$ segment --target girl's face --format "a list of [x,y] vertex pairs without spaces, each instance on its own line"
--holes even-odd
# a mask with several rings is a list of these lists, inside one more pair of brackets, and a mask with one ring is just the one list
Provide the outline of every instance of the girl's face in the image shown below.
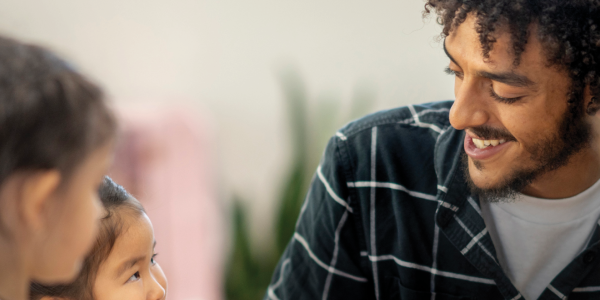
[[146,214],[133,215],[125,213],[123,217],[126,227],[117,239],[111,252],[105,261],[100,265],[93,288],[94,298],[98,300],[116,300],[120,299],[137,300],[161,300],[166,299],[167,281],[162,269],[154,259],[156,255],[154,234],[152,225]]

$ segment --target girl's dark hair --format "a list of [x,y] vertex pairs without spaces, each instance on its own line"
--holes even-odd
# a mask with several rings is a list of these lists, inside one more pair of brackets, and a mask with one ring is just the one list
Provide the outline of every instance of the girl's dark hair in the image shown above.
[[442,37],[449,35],[451,31],[463,23],[469,14],[473,14],[476,18],[476,30],[479,36],[484,57],[488,57],[497,37],[497,29],[501,28],[510,34],[512,43],[511,48],[514,55],[514,65],[518,65],[530,34],[530,24],[537,24],[536,36],[542,45],[548,64],[566,70],[572,81],[571,95],[567,98],[573,115],[582,114],[576,111],[580,104],[585,86],[589,86],[592,96],[600,99],[600,0],[428,0],[425,5],[424,17],[432,11],[436,11],[438,23],[443,26]]
[[140,203],[134,198],[121,186],[116,183],[106,176],[99,190],[99,196],[107,214],[102,218],[98,235],[95,243],[90,253],[86,256],[80,273],[76,280],[69,284],[61,285],[44,285],[37,283],[30,284],[30,300],[39,300],[42,296],[59,297],[76,300],[93,300],[93,287],[99,267],[104,260],[108,257],[117,239],[126,228],[124,228],[123,216],[130,215],[139,215],[145,212]]
[[101,89],[75,70],[66,62],[42,47],[22,43],[12,39],[0,36],[0,186],[13,172],[46,169],[58,169],[66,179],[72,171],[88,153],[112,139],[116,131],[116,122],[113,115],[107,107]]

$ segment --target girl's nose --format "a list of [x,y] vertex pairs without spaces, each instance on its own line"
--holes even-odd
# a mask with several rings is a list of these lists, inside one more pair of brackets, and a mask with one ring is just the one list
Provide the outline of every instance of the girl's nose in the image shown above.
[[161,285],[154,277],[155,276],[151,276],[150,285],[151,285],[148,292],[147,297],[148,300],[162,300],[166,299],[166,288]]

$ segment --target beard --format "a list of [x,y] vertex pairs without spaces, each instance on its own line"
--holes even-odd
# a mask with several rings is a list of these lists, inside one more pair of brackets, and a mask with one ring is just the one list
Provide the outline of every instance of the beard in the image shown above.
[[[583,110],[574,106],[580,101],[569,101],[570,104],[564,114],[556,132],[525,148],[530,154],[530,159],[534,165],[530,167],[524,167],[514,166],[508,176],[495,186],[487,188],[482,188],[475,185],[469,173],[469,160],[467,154],[462,152],[462,163],[464,176],[472,194],[479,196],[480,201],[489,202],[514,201],[521,191],[542,175],[566,165],[571,157],[590,145],[591,135],[591,125],[585,121]],[[470,128],[473,132],[482,137],[489,137],[496,139],[516,140],[509,132],[485,126]],[[484,168],[480,161],[473,160],[474,166],[480,170]]]

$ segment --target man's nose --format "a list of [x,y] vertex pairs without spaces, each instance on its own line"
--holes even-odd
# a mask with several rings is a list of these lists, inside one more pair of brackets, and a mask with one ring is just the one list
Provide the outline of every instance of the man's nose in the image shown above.
[[458,130],[463,130],[467,128],[480,126],[486,124],[489,120],[489,114],[487,110],[487,98],[484,92],[485,88],[480,86],[481,82],[466,77],[461,84],[455,87],[455,101],[450,111],[449,117],[451,125]]

